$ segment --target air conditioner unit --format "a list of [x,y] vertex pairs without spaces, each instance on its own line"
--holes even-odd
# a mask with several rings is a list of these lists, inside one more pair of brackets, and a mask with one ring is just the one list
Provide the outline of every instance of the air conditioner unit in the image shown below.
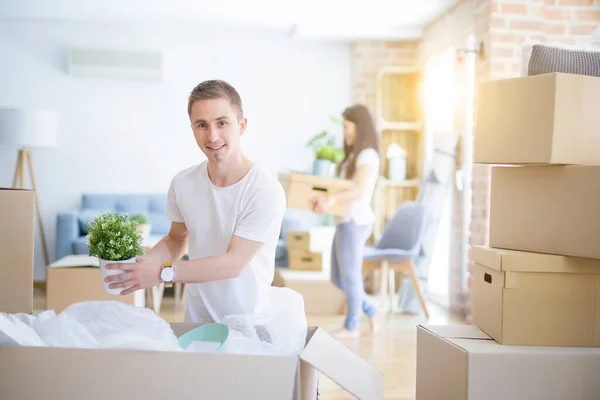
[[158,51],[135,50],[99,49],[71,47],[68,51],[68,57],[67,66],[69,75],[96,78],[120,79],[143,80],[162,80],[162,53]]

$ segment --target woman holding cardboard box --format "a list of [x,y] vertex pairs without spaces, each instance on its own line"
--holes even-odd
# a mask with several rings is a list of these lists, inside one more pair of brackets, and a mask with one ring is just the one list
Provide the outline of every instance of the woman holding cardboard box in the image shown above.
[[371,234],[375,220],[375,215],[371,207],[371,202],[380,170],[380,137],[370,113],[364,105],[355,105],[346,109],[343,114],[344,147],[345,157],[338,167],[338,174],[341,178],[353,181],[354,185],[351,189],[329,196],[321,196],[313,200],[313,211],[323,214],[328,213],[328,208],[339,203],[347,203],[348,213],[344,218],[336,217],[336,230],[332,247],[331,275],[333,283],[346,293],[348,313],[343,328],[331,333],[337,339],[354,338],[360,336],[359,321],[362,310],[369,318],[372,333],[377,332],[383,316],[366,294],[364,290],[362,275],[362,268],[364,245]]

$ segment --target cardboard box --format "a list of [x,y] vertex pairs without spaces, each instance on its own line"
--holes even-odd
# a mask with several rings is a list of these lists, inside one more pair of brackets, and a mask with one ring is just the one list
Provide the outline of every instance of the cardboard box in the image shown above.
[[306,314],[312,316],[332,316],[343,315],[346,303],[346,297],[343,291],[336,287],[331,281],[329,273],[306,271],[296,271],[285,268],[276,268],[275,278],[272,286],[287,287],[299,293],[303,296],[305,309]]
[[290,230],[286,232],[286,246],[288,250],[297,250],[314,253],[322,253],[331,251],[333,240],[335,233],[335,227],[331,226],[321,226],[302,231]]
[[416,400],[423,400],[583,400],[599,399],[600,381],[597,376],[600,369],[600,349],[594,348],[507,346],[500,345],[472,324],[463,326],[417,326],[417,375]]
[[108,294],[103,290],[102,279],[97,258],[83,255],[69,255],[51,264],[47,269],[46,308],[54,311],[58,314],[70,305],[79,302],[88,301],[118,300],[128,304],[133,304],[141,307],[145,306],[145,291],[141,290],[125,296]]
[[600,103],[600,78],[588,76],[559,73],[490,81],[479,84],[476,124],[477,133],[474,138],[474,163],[515,164],[567,164],[600,165],[600,113],[597,108]]
[[600,170],[600,166],[524,166],[520,167],[493,167],[491,175],[490,230],[489,247],[589,258],[600,258]]
[[600,260],[594,259],[557,256],[544,254],[495,249],[484,247],[473,247],[471,252],[475,265],[473,323],[501,344],[535,346],[563,346],[600,347]]
[[297,271],[322,271],[326,269],[330,270],[330,263],[331,253],[330,251],[323,253],[312,253],[307,251],[290,249],[288,250],[289,258],[289,269]]
[[[383,399],[382,375],[357,355],[319,328],[312,327],[308,329],[306,346],[299,356],[242,355],[238,354],[207,354],[180,352],[106,349],[49,348],[41,347],[0,347],[0,386],[3,399],[70,399],[75,400],[188,399],[259,399],[264,400],[303,399],[316,399],[316,385],[320,371],[358,398],[368,400]],[[176,334],[181,335],[197,325],[171,324]]]
[[[335,194],[346,190],[352,187],[352,182],[348,180],[338,179],[330,179],[308,174],[292,173],[280,173],[279,179],[286,193],[287,203],[288,208],[312,210],[312,199],[321,195]],[[338,216],[345,216],[347,211],[347,206],[344,204],[337,204],[329,209],[331,215]]]
[[0,188],[0,312],[15,313],[26,313],[31,314],[33,309],[34,234],[35,230],[34,219],[35,193],[30,190]]

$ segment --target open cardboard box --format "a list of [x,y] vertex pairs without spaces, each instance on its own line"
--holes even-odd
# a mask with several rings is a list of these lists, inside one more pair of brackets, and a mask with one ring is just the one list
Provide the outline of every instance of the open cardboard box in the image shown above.
[[[246,355],[239,354],[203,353],[108,349],[92,349],[37,347],[0,347],[0,391],[2,399],[95,400],[168,399],[271,399],[275,400],[292,399],[317,399],[318,371],[323,373],[359,399],[383,399],[382,375],[357,355],[319,328],[309,327],[307,337],[306,346],[299,356]],[[172,323],[173,330],[178,336],[199,325],[194,324]]]
[[509,346],[501,345],[492,339],[474,325],[421,326],[417,327],[417,376],[416,399],[421,400],[582,400],[598,399],[600,392],[600,349],[596,348],[519,346]]

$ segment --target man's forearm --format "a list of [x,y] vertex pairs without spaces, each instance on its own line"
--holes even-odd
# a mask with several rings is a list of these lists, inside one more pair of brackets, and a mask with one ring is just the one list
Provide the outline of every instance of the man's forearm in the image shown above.
[[183,283],[202,283],[225,279],[231,279],[239,276],[244,266],[243,261],[230,252],[228,252],[221,255],[209,257],[188,261],[177,261],[174,265],[176,276],[175,281]]
[[176,261],[182,258],[186,251],[187,245],[187,240],[176,240],[168,234],[160,240],[156,245],[146,252],[145,257],[162,263],[170,261]]

